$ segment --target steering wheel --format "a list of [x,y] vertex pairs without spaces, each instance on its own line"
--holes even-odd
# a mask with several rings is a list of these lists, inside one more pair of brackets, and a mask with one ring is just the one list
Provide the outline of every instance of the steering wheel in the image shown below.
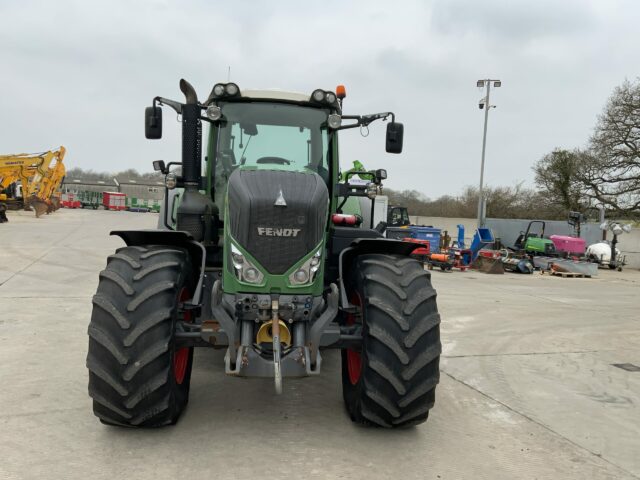
[[257,165],[258,164],[271,164],[286,165],[290,165],[291,162],[285,158],[272,156],[265,156],[267,157],[262,157],[256,160]]

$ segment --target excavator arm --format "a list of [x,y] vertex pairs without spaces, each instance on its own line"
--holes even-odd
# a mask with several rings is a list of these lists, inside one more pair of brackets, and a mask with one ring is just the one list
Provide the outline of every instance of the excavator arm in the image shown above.
[[55,159],[56,163],[52,166],[50,165],[45,173],[40,177],[40,181],[33,195],[41,201],[46,203],[55,210],[59,207],[54,202],[54,195],[60,186],[66,172],[63,160],[67,150],[63,147],[60,147],[60,149],[54,152],[49,162],[49,165]]
[[[45,212],[53,211],[51,198],[60,185],[65,172],[63,161],[66,151],[62,146],[56,150],[33,154],[24,153],[11,155],[0,155],[0,191],[5,189],[13,183],[19,180],[22,186],[22,198],[25,209],[29,210],[32,205],[38,217]],[[50,166],[55,159],[55,166]],[[14,197],[13,202],[18,202]]]
[[47,195],[55,211],[59,208],[61,199],[61,186],[66,174],[66,168],[60,159],[50,171],[49,182],[47,188]]

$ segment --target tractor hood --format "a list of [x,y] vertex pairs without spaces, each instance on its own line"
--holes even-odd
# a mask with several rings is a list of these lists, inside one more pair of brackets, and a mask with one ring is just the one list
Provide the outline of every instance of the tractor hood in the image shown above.
[[328,189],[322,178],[316,173],[270,170],[238,169],[229,177],[227,210],[225,224],[231,237],[271,274],[279,275],[283,274],[312,250],[322,241],[326,227],[329,203]]

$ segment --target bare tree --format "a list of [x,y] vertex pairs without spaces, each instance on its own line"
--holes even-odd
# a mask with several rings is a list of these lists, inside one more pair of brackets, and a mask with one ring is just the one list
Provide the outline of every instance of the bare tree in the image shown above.
[[[566,211],[562,210],[553,211],[548,208],[544,200],[544,196],[532,189],[524,188],[522,184],[517,184],[511,187],[488,187],[484,189],[484,193],[487,197],[487,216],[496,218],[566,219]],[[389,204],[405,206],[408,208],[410,215],[441,217],[475,218],[478,199],[478,189],[474,187],[466,187],[460,196],[444,195],[432,201],[416,191],[396,191],[385,189],[384,193],[389,196]]]
[[590,155],[585,156],[584,168],[580,172],[580,179],[587,188],[589,196],[620,215],[640,215],[640,78],[634,83],[627,81],[615,89],[598,121],[590,141]]

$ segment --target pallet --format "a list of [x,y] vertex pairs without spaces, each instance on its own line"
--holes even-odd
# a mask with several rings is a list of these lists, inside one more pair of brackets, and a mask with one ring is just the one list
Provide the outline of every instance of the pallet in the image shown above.
[[587,275],[582,273],[572,272],[567,272],[551,271],[550,274],[554,276],[559,276],[563,278],[591,278],[591,275]]

